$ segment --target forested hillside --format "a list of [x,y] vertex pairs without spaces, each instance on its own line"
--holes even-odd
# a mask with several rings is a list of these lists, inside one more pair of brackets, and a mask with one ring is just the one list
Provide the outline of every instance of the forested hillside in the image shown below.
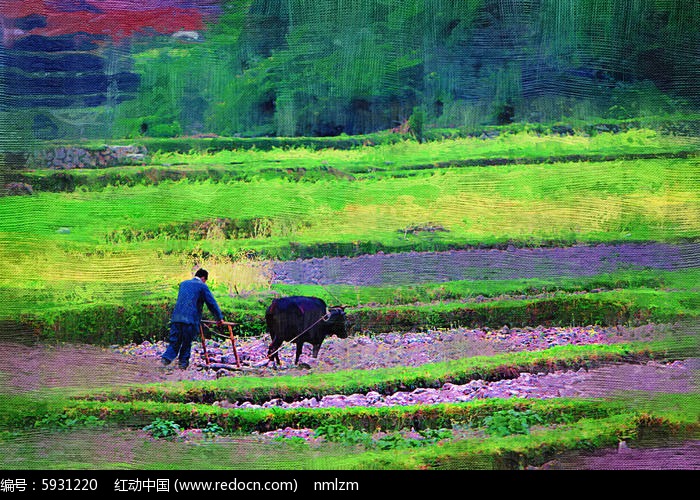
[[[94,37],[80,46],[63,41],[64,48],[39,44],[19,41],[9,51],[9,64],[32,57],[55,58],[63,50],[80,50],[107,78],[90,79],[83,75],[76,92],[64,92],[75,98],[80,92],[93,97],[61,103],[37,98],[23,110],[36,138],[168,136],[203,134],[255,136],[322,136],[366,133],[409,125],[451,127],[503,124],[515,121],[539,122],[597,117],[616,119],[696,111],[699,104],[695,81],[700,75],[700,4],[695,0],[225,0],[206,3],[207,10],[201,24],[157,30],[142,29],[122,38]],[[12,67],[6,82],[10,94],[24,84],[33,67]],[[33,74],[35,89],[52,87]],[[89,86],[99,81],[99,93]]]

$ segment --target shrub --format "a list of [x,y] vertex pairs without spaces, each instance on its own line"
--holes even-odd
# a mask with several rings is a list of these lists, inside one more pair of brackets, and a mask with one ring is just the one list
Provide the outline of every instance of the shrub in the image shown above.
[[202,432],[206,435],[211,437],[212,436],[220,435],[224,433],[224,429],[219,425],[213,422],[208,422],[205,428],[202,429]]
[[322,437],[331,442],[338,442],[353,445],[361,444],[366,446],[370,446],[372,440],[370,435],[362,431],[352,429],[340,424],[328,424],[317,428],[315,432],[315,437]]
[[415,439],[410,439],[405,437],[398,432],[393,433],[385,436],[383,436],[376,441],[376,447],[381,450],[387,450],[409,448],[417,447],[421,446],[421,442]]
[[537,414],[530,410],[520,411],[513,409],[495,411],[492,415],[483,419],[483,424],[487,434],[501,437],[516,434],[529,434],[530,425],[543,422],[542,418]]
[[95,416],[79,415],[73,417],[64,413],[62,414],[48,414],[35,421],[34,427],[39,428],[47,428],[60,431],[69,431],[81,426],[88,427],[100,427],[106,425],[106,423]]
[[408,125],[409,133],[415,138],[417,142],[422,143],[424,139],[424,134],[425,112],[419,107],[415,107],[411,115],[408,120]]
[[173,421],[157,418],[150,424],[142,429],[149,433],[153,437],[157,439],[160,438],[167,438],[175,436],[181,431],[181,427]]
[[494,105],[494,110],[495,120],[497,125],[507,125],[513,123],[514,119],[515,112],[513,104],[508,103],[498,103]]
[[[438,441],[452,437],[452,431],[448,429],[434,429],[429,428],[418,431],[420,435],[428,442],[434,442]],[[460,427],[457,426],[452,428],[456,430]]]
[[399,430],[379,437],[373,437],[372,433],[364,431],[352,429],[340,424],[327,424],[316,429],[315,433],[315,437],[323,437],[328,441],[342,443],[349,445],[361,445],[368,449],[390,450],[397,449],[414,448],[434,443],[438,441],[452,437],[452,432],[447,429],[424,429],[418,432],[420,438],[405,437]]

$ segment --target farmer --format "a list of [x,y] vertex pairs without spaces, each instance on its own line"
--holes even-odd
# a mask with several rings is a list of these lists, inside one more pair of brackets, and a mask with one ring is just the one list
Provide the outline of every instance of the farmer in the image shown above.
[[170,323],[171,323],[168,347],[161,357],[161,364],[166,366],[178,357],[179,367],[184,370],[189,366],[192,342],[198,332],[204,303],[216,318],[218,327],[223,324],[223,315],[215,299],[206,284],[208,277],[208,272],[200,268],[193,279],[183,281],[179,286],[179,291],[175,307],[172,313]]

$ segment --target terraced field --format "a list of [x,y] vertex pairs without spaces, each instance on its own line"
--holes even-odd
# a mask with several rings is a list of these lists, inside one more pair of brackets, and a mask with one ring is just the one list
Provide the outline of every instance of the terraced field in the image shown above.
[[[13,181],[32,185],[0,199],[0,253],[6,269],[0,280],[3,355],[0,365],[2,468],[84,467],[103,468],[243,468],[358,469],[600,467],[582,459],[585,451],[685,445],[691,458],[674,468],[697,468],[698,407],[697,364],[700,209],[698,139],[642,130],[567,137],[518,133],[417,144],[408,141],[343,150],[301,148],[188,153],[151,153],[145,165],[59,171],[28,168],[15,172]],[[212,288],[227,318],[234,321],[244,368],[231,367],[231,345],[213,335],[208,350],[224,368],[209,370],[197,362],[187,371],[163,371],[156,366],[178,282],[200,265],[210,270]],[[347,308],[353,334],[346,340],[327,338],[317,361],[304,354],[307,367],[276,370],[260,366],[268,340],[261,317],[273,296],[313,294]],[[654,463],[636,461],[636,468],[651,468]]]

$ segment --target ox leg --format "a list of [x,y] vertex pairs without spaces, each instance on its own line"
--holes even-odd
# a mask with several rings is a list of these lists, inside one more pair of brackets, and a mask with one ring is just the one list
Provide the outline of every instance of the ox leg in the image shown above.
[[303,346],[303,342],[297,342],[296,347],[296,353],[295,360],[295,364],[298,365],[300,357],[302,353]]
[[312,352],[312,356],[315,358],[319,357],[318,356],[321,345],[319,344],[314,344],[313,347]]
[[270,345],[268,349],[268,359],[272,361],[275,368],[280,364],[281,364],[279,356],[278,351],[282,344],[282,340],[274,339]]

